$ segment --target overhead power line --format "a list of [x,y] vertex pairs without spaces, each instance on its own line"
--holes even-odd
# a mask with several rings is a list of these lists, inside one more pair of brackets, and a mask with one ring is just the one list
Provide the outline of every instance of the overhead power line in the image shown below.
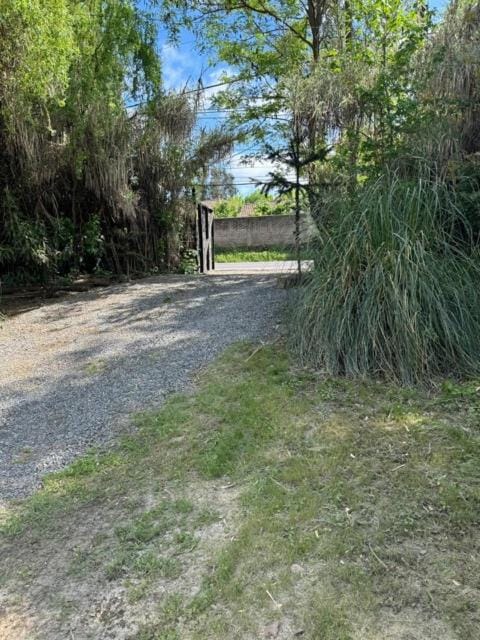
[[[228,85],[239,82],[248,81],[248,78],[238,78],[209,85],[203,86],[199,85],[197,89],[190,90],[186,91],[178,91],[179,95],[188,95],[201,92],[208,89],[215,88],[222,86]],[[136,103],[132,104],[126,106],[126,108],[132,108],[143,105],[148,103],[148,100],[143,100]]]
[[[203,185],[199,184],[195,184],[191,185],[191,188],[196,188],[204,186],[207,187],[216,187],[239,186],[255,186],[268,185],[277,186],[273,185],[271,180],[266,181],[265,179],[261,180],[262,179],[252,178],[248,181],[240,182],[211,183],[208,182]],[[309,183],[304,181],[300,183],[302,187],[321,187],[332,186],[328,183]]]
[[[255,184],[260,185],[267,184],[271,183],[264,180],[263,181],[253,178],[248,181],[239,182],[217,183],[212,183],[208,182],[205,186],[210,188],[211,187],[217,187],[238,186],[254,186]],[[197,187],[203,185],[192,185],[192,187]]]
[[[196,113],[214,114],[217,113],[236,113],[246,111],[251,111],[255,108],[259,108],[265,105],[256,105],[252,106],[245,107],[243,106],[227,108],[216,107],[196,110]],[[257,99],[265,99],[263,98],[254,98]],[[285,115],[288,114],[284,110]]]

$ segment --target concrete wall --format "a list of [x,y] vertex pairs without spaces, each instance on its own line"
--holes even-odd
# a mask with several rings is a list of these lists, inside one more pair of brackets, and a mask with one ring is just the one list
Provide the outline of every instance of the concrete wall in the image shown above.
[[[215,247],[220,249],[237,248],[258,248],[280,246],[293,246],[295,238],[295,215],[272,215],[270,216],[226,218],[214,218]],[[302,217],[302,240],[306,241],[311,231],[311,225]]]

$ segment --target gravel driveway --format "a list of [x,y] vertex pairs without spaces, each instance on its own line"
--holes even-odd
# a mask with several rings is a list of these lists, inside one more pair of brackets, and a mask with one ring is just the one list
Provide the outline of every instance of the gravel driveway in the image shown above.
[[152,278],[135,283],[79,294],[9,319],[0,328],[0,502],[26,495],[39,485],[43,474],[61,468],[92,445],[105,445],[132,424],[129,417],[133,412],[159,406],[168,393],[186,388],[194,373],[230,344],[238,340],[266,338],[276,327],[285,292],[275,286],[275,278],[271,276],[234,276],[196,277],[170,276]]

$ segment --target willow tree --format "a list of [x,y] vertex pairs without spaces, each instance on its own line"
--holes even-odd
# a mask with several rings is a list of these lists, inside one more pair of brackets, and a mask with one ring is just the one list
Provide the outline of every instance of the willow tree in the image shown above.
[[480,236],[480,77],[479,70],[480,48],[480,3],[476,0],[458,0],[450,4],[418,63],[415,75],[415,82],[422,107],[423,120],[412,138],[412,154],[424,158],[429,168],[439,179],[446,180],[457,195],[460,207],[468,219],[477,240]]
[[[157,22],[132,0],[93,0],[87,3],[76,0],[2,0],[0,19],[1,48],[0,67],[0,267],[4,283],[49,279],[53,276],[102,268],[122,273],[145,272],[177,265],[182,229],[187,228],[183,195],[194,179],[199,166],[219,157],[229,145],[228,134],[194,134],[196,103],[185,96],[174,98],[165,94],[161,82],[161,62],[156,50]],[[127,105],[140,102],[143,106],[132,109]]]
[[28,217],[21,215],[18,194],[21,190],[19,173],[34,184],[40,176],[42,180],[48,178],[48,170],[43,163],[38,167],[40,174],[35,171],[34,160],[41,144],[38,129],[42,129],[44,137],[49,136],[51,129],[50,110],[64,99],[68,84],[69,69],[77,53],[74,21],[69,2],[65,0],[32,1],[18,0],[2,0],[0,15],[0,38],[1,46],[0,65],[0,265],[17,260],[22,263],[44,264],[46,256],[35,209]]
[[6,270],[15,271],[17,281],[24,272],[26,279],[34,273],[45,278],[72,257],[77,267],[81,267],[86,253],[96,252],[95,227],[104,225],[103,215],[127,214],[129,207],[121,207],[122,194],[126,191],[128,148],[123,102],[126,89],[149,94],[157,93],[160,86],[159,63],[154,51],[154,30],[129,0],[113,0],[84,3],[73,0],[50,0],[32,3],[21,0],[3,0],[1,24],[2,46],[6,52],[2,65],[7,67],[0,91],[0,117],[3,154],[0,167],[2,220],[0,236]]

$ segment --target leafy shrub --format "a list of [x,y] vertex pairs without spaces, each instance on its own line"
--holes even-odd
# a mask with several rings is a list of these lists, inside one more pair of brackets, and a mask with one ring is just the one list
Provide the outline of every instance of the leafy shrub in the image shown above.
[[243,204],[243,200],[242,197],[237,195],[230,198],[226,200],[221,201],[215,208],[215,216],[219,218],[224,218],[237,217],[239,214]]
[[407,183],[395,179],[383,180],[360,189],[352,200],[336,198],[328,208],[328,227],[324,229],[315,256],[315,267],[306,284],[299,293],[291,316],[293,345],[303,361],[321,368],[332,374],[385,376],[406,383],[423,382],[436,375],[475,374],[480,368],[480,267],[467,222],[458,207],[453,194],[444,185],[424,182]]
[[179,272],[185,274],[194,274],[198,272],[198,251],[191,249],[186,249],[181,252],[181,257],[179,267]]
[[248,215],[253,216],[278,215],[284,215],[292,213],[292,202],[290,197],[286,195],[274,198],[257,190],[245,196],[236,195],[222,201],[215,205],[215,216],[218,218],[226,218],[237,217],[241,215],[244,205],[253,205],[253,209],[249,211]]

